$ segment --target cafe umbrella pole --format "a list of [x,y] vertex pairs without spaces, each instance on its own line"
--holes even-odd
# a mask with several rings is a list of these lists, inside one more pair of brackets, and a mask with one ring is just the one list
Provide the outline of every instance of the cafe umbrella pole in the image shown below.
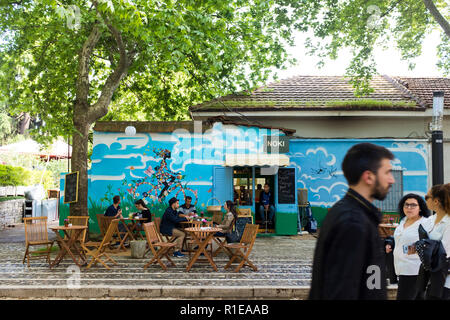
[[443,118],[444,96],[444,92],[439,91],[433,93],[433,116],[431,125],[432,135],[432,184],[435,185],[439,184],[443,184],[444,169],[443,158],[443,135],[442,124]]

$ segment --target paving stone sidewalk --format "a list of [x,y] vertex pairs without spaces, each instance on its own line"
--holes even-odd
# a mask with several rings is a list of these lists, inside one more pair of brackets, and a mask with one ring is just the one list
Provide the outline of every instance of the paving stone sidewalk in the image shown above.
[[[311,277],[311,269],[316,239],[310,235],[266,237],[258,237],[249,259],[259,268],[256,273],[246,266],[237,274],[231,268],[225,271],[224,267],[229,259],[225,254],[220,254],[214,259],[220,271],[216,273],[207,262],[195,265],[189,273],[185,269],[190,257],[174,258],[177,267],[170,267],[168,271],[163,271],[159,265],[153,265],[144,271],[143,266],[150,260],[149,255],[143,259],[132,259],[129,252],[113,256],[119,264],[108,270],[98,265],[88,270],[82,266],[80,273],[72,273],[78,269],[70,258],[65,259],[57,268],[50,269],[43,259],[31,261],[31,267],[22,264],[25,247],[20,237],[20,225],[14,232],[6,233],[0,231],[0,299],[18,298],[23,299],[191,299],[307,299]],[[6,234],[9,240],[5,241]]]

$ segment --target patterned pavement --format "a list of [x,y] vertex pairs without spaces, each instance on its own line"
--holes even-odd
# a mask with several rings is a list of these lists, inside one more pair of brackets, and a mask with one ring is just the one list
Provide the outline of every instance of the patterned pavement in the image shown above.
[[[279,289],[268,295],[274,298],[284,295],[292,295],[292,289],[299,290],[304,297],[310,282],[313,253],[316,240],[311,235],[295,236],[257,237],[250,259],[258,268],[257,273],[245,266],[238,274],[231,268],[225,271],[224,267],[229,258],[223,253],[214,258],[219,269],[216,273],[207,262],[195,264],[189,273],[185,270],[189,257],[173,258],[177,266],[164,271],[157,265],[150,266],[147,270],[142,269],[150,255],[143,259],[132,259],[129,252],[113,256],[119,264],[108,270],[98,265],[88,270],[82,267],[80,273],[75,274],[71,271],[77,269],[70,258],[66,258],[59,266],[51,270],[44,260],[32,260],[30,269],[22,263],[25,247],[23,242],[19,242],[20,238],[16,235],[16,242],[3,242],[0,234],[0,298],[16,297],[29,298],[34,294],[57,297],[62,292],[75,284],[75,289],[69,290],[74,297],[73,292],[92,292],[92,298],[99,294],[96,290],[104,289],[120,291],[125,290],[130,294],[129,290],[147,292],[146,296],[154,295],[166,298],[184,298],[188,295],[196,296],[195,290],[216,290],[216,293],[204,293],[205,298],[208,295],[216,296],[221,288],[224,293],[227,289],[238,297],[237,289],[243,294],[257,299],[259,290]],[[174,295],[161,292],[170,287]],[[20,233],[20,229],[16,229],[15,234]]]

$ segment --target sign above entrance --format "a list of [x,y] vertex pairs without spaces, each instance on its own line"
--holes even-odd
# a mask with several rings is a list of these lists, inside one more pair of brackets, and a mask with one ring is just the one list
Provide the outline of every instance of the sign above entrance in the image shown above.
[[228,166],[232,167],[237,166],[276,166],[280,167],[289,165],[289,161],[290,161],[288,156],[283,154],[225,154],[225,162],[224,166]]
[[264,136],[264,152],[269,153],[288,153],[289,151],[289,138],[286,136]]

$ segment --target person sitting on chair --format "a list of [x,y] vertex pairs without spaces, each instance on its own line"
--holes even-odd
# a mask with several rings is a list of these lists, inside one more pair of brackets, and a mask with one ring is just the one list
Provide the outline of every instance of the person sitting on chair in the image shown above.
[[265,210],[267,210],[267,222],[272,225],[275,212],[274,200],[268,184],[266,183],[264,186],[264,191],[260,193],[259,211],[261,220],[262,220],[264,224],[266,221]]
[[224,205],[224,209],[227,211],[225,216],[222,222],[215,227],[222,228],[222,232],[218,232],[214,235],[218,237],[223,237],[227,234],[226,233],[230,232],[233,225],[237,219],[238,215],[236,209],[236,207],[232,201],[228,200],[229,201],[226,201]]
[[191,216],[197,213],[197,212],[194,206],[192,206],[191,201],[192,203],[192,198],[193,197],[187,196],[185,198],[185,204],[184,204],[179,208],[179,212],[182,214],[189,216]]
[[[113,204],[107,208],[104,214],[104,216],[110,217],[114,217],[116,219],[123,219],[122,213],[122,209],[120,208],[120,204],[121,200],[120,196],[117,195],[113,197]],[[118,228],[120,233],[122,233],[126,232],[126,228],[124,227],[122,223],[119,223]]]
[[138,199],[140,200],[135,201],[135,208],[141,212],[138,214],[134,214],[134,216],[138,215],[142,218],[147,220],[143,220],[138,223],[138,230],[143,230],[143,223],[148,223],[152,221],[151,213],[145,203],[143,199]]
[[185,256],[181,252],[183,241],[185,237],[185,232],[177,228],[178,224],[183,221],[187,221],[187,216],[178,213],[177,210],[179,207],[179,200],[174,197],[169,200],[169,207],[165,211],[162,217],[160,226],[160,230],[161,234],[175,237],[176,251],[173,253],[174,257],[181,257]]

